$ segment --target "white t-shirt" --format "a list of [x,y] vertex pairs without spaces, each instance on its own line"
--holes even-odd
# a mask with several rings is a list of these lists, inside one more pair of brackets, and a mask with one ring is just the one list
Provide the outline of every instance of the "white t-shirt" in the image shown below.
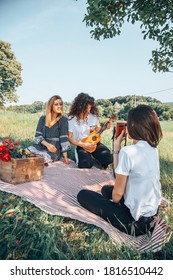
[[98,117],[92,114],[89,114],[86,120],[80,120],[78,121],[76,117],[71,118],[70,116],[68,121],[69,123],[69,127],[68,131],[73,133],[73,138],[78,141],[80,141],[84,138],[88,137],[90,134],[90,128],[91,126],[95,126],[100,123],[99,122]]
[[140,140],[135,144],[128,146],[122,148],[119,154],[118,164],[115,173],[123,175],[128,176],[127,183],[124,195],[125,204],[130,210],[131,214],[136,221],[142,216],[148,217],[156,214],[161,200],[160,168],[158,152],[157,148],[151,147],[146,141]]

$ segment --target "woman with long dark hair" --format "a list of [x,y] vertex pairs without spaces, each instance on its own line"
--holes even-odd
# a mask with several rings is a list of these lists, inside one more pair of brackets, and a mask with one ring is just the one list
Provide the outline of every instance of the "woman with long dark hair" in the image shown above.
[[116,176],[114,186],[104,186],[101,190],[102,195],[91,190],[81,190],[78,194],[77,199],[82,206],[111,223],[113,226],[126,233],[136,236],[144,234],[148,231],[152,231],[154,223],[153,222],[158,210],[161,200],[161,193],[160,174],[159,159],[157,147],[162,136],[162,132],[157,114],[150,106],[144,105],[140,105],[132,109],[128,112],[127,129],[128,136],[133,142],[133,144],[121,148],[121,143],[124,137],[124,131],[114,140],[114,165]]

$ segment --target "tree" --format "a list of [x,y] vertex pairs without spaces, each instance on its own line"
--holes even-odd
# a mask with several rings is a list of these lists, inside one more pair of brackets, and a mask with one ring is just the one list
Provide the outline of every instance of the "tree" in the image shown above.
[[40,101],[34,101],[36,102],[32,103],[33,104],[29,106],[29,110],[31,113],[35,113],[43,111],[43,109],[44,109],[46,104],[44,102]]
[[125,21],[130,22],[133,24],[137,22],[141,23],[140,27],[143,35],[143,39],[149,38],[158,41],[158,49],[152,51],[152,58],[148,61],[151,65],[154,72],[172,72],[173,66],[173,0],[152,0],[154,1],[146,0],[87,0],[87,12],[84,18],[86,25],[92,27],[91,33],[91,37],[98,40],[101,38],[105,39],[120,35],[122,26]]
[[16,88],[22,84],[21,72],[22,68],[21,67],[21,63],[17,61],[15,56],[11,49],[11,44],[3,41],[0,41],[0,105],[4,105],[6,101],[11,102],[17,102],[18,98],[17,94],[16,93]]
[[108,99],[97,99],[96,102],[96,104],[101,106],[106,107],[112,106],[111,100],[110,102]]

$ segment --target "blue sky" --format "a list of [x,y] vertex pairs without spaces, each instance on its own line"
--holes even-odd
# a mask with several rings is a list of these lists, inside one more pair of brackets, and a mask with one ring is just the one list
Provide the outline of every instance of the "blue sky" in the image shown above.
[[150,96],[164,102],[173,102],[173,73],[154,73],[151,68],[148,62],[151,56],[152,50],[156,47],[156,43],[150,40],[143,40],[139,26],[135,25],[127,24],[123,27],[121,35],[112,39],[98,41],[91,39],[90,30],[82,21],[86,10],[86,0],[80,0],[76,1],[72,0],[0,0],[0,39],[11,43],[13,51],[18,61],[22,63],[23,72],[22,70],[23,85],[17,89],[19,100],[17,104],[30,104],[37,100],[45,102],[53,95],[57,94],[61,95],[64,101],[72,101],[77,94],[81,92],[87,92],[96,99],[103,98],[112,98],[117,96],[134,95],[141,95]]

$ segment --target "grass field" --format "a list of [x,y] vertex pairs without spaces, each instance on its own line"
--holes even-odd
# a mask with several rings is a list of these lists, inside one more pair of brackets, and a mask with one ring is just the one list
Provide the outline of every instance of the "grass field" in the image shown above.
[[[173,260],[173,236],[170,241],[160,252],[156,253],[139,254],[125,246],[117,246],[107,235],[104,231],[92,225],[85,224],[74,220],[57,216],[52,216],[42,211],[30,203],[14,195],[0,191],[0,259],[15,259],[25,260],[29,259],[62,260],[89,260],[93,259],[98,260],[104,259],[111,260],[116,259],[129,260],[160,259]],[[9,137],[18,138],[25,147],[34,141],[34,136],[39,114],[21,114],[17,113],[0,111],[1,126],[0,127],[0,138]],[[161,168],[161,179],[163,195],[172,202],[173,197],[173,122],[160,122],[165,135],[159,145],[159,149]],[[103,142],[111,149],[111,132],[106,130],[103,134]],[[173,212],[171,207],[165,216],[173,230]]]

